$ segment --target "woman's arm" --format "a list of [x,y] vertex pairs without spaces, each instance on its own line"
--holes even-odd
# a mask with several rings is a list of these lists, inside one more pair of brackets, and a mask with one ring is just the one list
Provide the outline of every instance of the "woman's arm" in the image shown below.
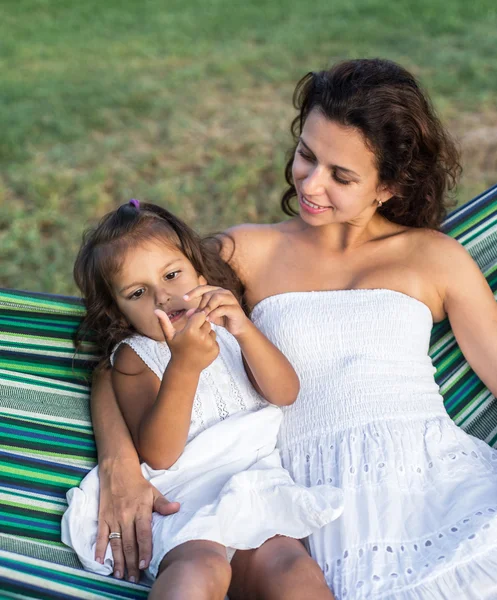
[[90,405],[94,434],[97,446],[100,471],[116,464],[128,461],[130,465],[139,466],[138,455],[116,399],[112,385],[111,376],[111,369],[97,371],[93,379]]
[[122,533],[122,539],[110,540],[114,559],[114,575],[119,578],[123,578],[126,567],[128,580],[139,580],[139,569],[147,568],[152,555],[151,518],[153,510],[165,515],[172,514],[179,509],[179,503],[170,503],[143,477],[137,453],[119,407],[112,387],[110,370],[97,372],[93,380],[91,399],[91,413],[99,460],[100,497],[99,506],[99,522],[95,557],[97,561],[102,562],[109,541],[108,536],[111,531]]
[[458,343],[464,355],[473,369],[493,394],[497,397],[497,303],[487,282],[477,265],[462,246],[453,240],[446,238],[443,245],[439,247],[444,266],[443,288],[441,292],[445,308]]

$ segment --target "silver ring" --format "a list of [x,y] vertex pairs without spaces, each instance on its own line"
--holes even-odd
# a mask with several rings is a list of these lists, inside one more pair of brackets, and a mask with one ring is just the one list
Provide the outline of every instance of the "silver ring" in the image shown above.
[[120,532],[111,532],[108,537],[109,540],[116,539],[121,539],[122,536]]

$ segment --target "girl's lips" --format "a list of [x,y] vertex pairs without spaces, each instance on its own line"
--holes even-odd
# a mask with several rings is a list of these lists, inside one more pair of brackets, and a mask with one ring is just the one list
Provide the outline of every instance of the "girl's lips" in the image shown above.
[[174,311],[167,313],[167,315],[171,323],[173,323],[177,321],[186,313],[186,309],[179,309],[181,310]]
[[332,207],[322,207],[313,203],[310,203],[303,195],[299,194],[298,199],[299,197],[299,203],[302,208],[307,212],[314,214],[320,214],[330,209]]

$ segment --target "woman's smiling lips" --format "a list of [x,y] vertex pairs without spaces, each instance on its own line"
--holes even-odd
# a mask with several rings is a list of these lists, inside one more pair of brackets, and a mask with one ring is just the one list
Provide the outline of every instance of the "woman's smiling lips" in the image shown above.
[[299,202],[303,209],[312,214],[319,214],[328,210],[331,209],[331,206],[325,207],[316,204],[311,202],[303,195],[299,194]]

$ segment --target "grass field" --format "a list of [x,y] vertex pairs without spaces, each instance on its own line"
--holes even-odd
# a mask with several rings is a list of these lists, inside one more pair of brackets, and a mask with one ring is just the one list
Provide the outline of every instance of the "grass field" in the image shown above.
[[205,233],[244,221],[268,221],[280,218],[279,197],[283,188],[283,167],[289,140],[288,125],[293,114],[291,96],[294,84],[307,71],[326,67],[338,58],[383,56],[398,61],[418,75],[463,149],[465,173],[457,198],[461,203],[497,181],[497,6],[494,0],[417,0],[316,0],[312,2],[285,0],[135,0],[88,0],[78,3],[67,0],[1,0],[0,13],[0,286],[60,293],[76,293],[70,271],[83,229],[111,208],[133,196],[166,205]]

